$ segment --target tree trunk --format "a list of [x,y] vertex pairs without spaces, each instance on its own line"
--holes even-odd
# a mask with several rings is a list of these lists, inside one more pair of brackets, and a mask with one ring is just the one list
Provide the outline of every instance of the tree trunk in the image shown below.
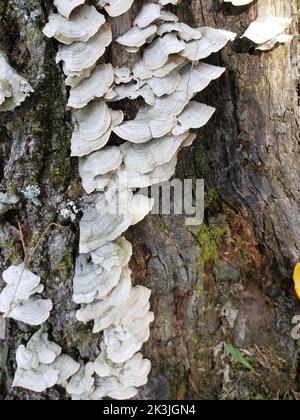
[[[194,26],[210,26],[237,32],[239,36],[259,14],[269,13],[293,18],[294,42],[277,47],[268,53],[257,53],[247,41],[238,39],[209,60],[228,69],[224,76],[198,97],[218,109],[215,116],[198,134],[198,139],[193,146],[181,152],[177,173],[178,178],[204,178],[206,186],[206,223],[199,227],[187,227],[183,216],[150,216],[125,234],[135,247],[131,265],[134,281],[152,289],[152,307],[156,318],[152,328],[151,339],[143,351],[153,364],[149,382],[140,392],[140,399],[258,399],[294,397],[300,389],[298,345],[291,337],[292,319],[299,309],[292,291],[291,273],[300,251],[299,90],[297,63],[299,56],[298,29],[300,0],[259,0],[251,6],[237,8],[215,0],[192,0],[174,8],[182,20]],[[2,217],[0,227],[0,263],[2,272],[10,263],[20,263],[24,258],[22,235],[27,255],[34,252],[32,268],[41,275],[47,298],[51,298],[55,305],[48,323],[53,340],[63,347],[63,351],[76,358],[90,359],[94,356],[101,337],[91,333],[91,328],[75,321],[76,306],[72,301],[72,280],[78,244],[78,223],[64,222],[59,213],[71,199],[79,206],[83,193],[75,159],[70,159],[71,118],[66,109],[67,94],[61,69],[55,63],[56,43],[45,38],[41,32],[53,3],[49,0],[2,0],[0,7],[0,49],[6,52],[13,67],[30,81],[36,92],[14,113],[0,113],[1,159],[0,166],[1,188],[18,192],[22,198],[17,207]],[[31,337],[33,329],[10,320],[7,326],[7,340],[0,342],[0,350],[9,347],[9,358],[3,362],[0,397],[12,399],[66,399],[62,388],[52,389],[40,395],[11,388],[15,367],[15,348]],[[136,1],[131,11],[112,22],[115,37],[129,29],[142,1]],[[132,63],[135,59],[114,43],[106,59],[116,65]],[[25,198],[22,192],[28,185],[40,187],[40,206]],[[248,357],[241,358],[236,349],[242,349]]]

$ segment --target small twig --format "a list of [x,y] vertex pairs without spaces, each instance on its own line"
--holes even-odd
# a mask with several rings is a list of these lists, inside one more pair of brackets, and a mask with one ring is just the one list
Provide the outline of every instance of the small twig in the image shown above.
[[194,69],[196,61],[196,57],[198,53],[199,48],[198,44],[197,46],[194,57],[192,63],[190,71],[188,80],[187,85],[186,95],[188,96],[186,96],[189,100],[189,90],[190,84],[192,73]]
[[18,228],[20,239],[22,244],[23,250],[25,256],[25,260],[26,258],[27,251],[26,248],[25,241],[23,232],[21,223],[20,222],[19,220],[18,223]]
[[55,226],[55,227],[62,228],[63,226],[56,223],[52,223],[47,226],[47,227],[43,232],[37,242],[37,243],[33,249],[33,250],[26,258],[25,262],[29,265],[32,261],[36,252],[38,251],[39,246],[40,246],[42,241],[48,233],[51,228]]

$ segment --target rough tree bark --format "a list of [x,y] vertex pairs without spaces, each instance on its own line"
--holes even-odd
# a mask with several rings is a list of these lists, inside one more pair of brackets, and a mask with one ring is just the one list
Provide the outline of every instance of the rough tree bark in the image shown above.
[[[294,18],[292,31],[296,36],[290,45],[281,46],[268,53],[258,53],[246,42],[239,39],[212,58],[211,62],[227,67],[227,73],[201,95],[207,103],[218,108],[214,118],[200,133],[193,147],[181,153],[177,174],[179,178],[204,178],[206,183],[206,223],[200,227],[186,228],[183,216],[149,216],[126,234],[134,246],[134,256],[131,264],[135,281],[152,288],[152,306],[156,317],[150,341],[144,351],[154,365],[148,385],[141,391],[139,399],[230,399],[251,399],[295,397],[300,388],[298,344],[291,337],[291,319],[299,310],[291,286],[291,270],[299,256],[300,244],[299,209],[300,205],[299,136],[299,89],[297,62],[299,58],[299,0],[259,0],[250,7],[235,8],[218,0],[193,0],[183,2],[176,10],[187,23],[227,29],[241,34],[258,13],[269,12]],[[16,112],[0,114],[1,159],[0,164],[1,189],[17,191],[23,197],[16,209],[5,215],[0,224],[0,265],[2,271],[8,264],[22,262],[24,255],[18,222],[24,236],[27,253],[37,250],[31,268],[40,273],[46,286],[45,295],[53,300],[55,306],[48,323],[52,337],[71,357],[92,358],[99,343],[100,336],[92,336],[90,327],[75,322],[76,305],[72,304],[72,279],[78,243],[78,223],[64,223],[59,214],[69,198],[79,204],[83,194],[78,176],[76,159],[69,159],[70,136],[72,129],[70,115],[66,110],[66,93],[61,70],[55,63],[56,44],[44,38],[41,32],[53,2],[49,0],[0,0],[0,49],[6,52],[12,65],[30,81],[36,92]],[[9,356],[2,367],[0,398],[17,399],[62,399],[66,397],[61,388],[39,395],[11,388],[15,367],[15,348],[29,338],[34,329],[11,321],[7,324],[7,340],[0,342],[0,349],[9,346]],[[142,2],[137,0],[132,10],[124,16],[113,21],[113,29],[116,36],[128,29]],[[255,373],[224,352],[222,343],[227,343],[246,351]],[[133,59],[114,43],[107,58],[115,65],[130,63]],[[41,206],[36,206],[20,192],[29,185],[39,185]]]

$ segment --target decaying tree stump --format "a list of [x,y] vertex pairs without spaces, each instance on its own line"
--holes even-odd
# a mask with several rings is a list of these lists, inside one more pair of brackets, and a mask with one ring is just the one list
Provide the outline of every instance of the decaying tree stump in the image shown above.
[[[299,0],[259,0],[252,6],[235,8],[218,0],[187,0],[175,9],[183,21],[193,25],[206,25],[242,33],[258,14],[269,13],[293,18],[294,41],[265,53],[256,52],[247,41],[239,39],[209,60],[227,68],[227,72],[202,95],[206,103],[217,108],[216,114],[207,126],[200,131],[194,146],[181,153],[177,178],[204,178],[206,185],[206,218],[203,226],[187,227],[183,216],[149,216],[127,234],[134,247],[134,255],[131,265],[135,281],[153,289],[152,305],[156,318],[145,354],[154,363],[150,381],[140,394],[140,399],[255,399],[294,396],[299,389],[299,348],[291,337],[292,317],[300,310],[292,291],[291,272],[300,252],[299,85],[298,77],[299,47]],[[36,250],[32,268],[40,274],[46,287],[45,295],[56,303],[48,324],[52,338],[71,356],[89,359],[95,353],[100,337],[91,335],[91,328],[74,321],[76,306],[72,301],[72,280],[78,244],[78,222],[67,222],[59,215],[70,199],[79,206],[83,194],[77,168],[77,160],[70,158],[71,117],[66,110],[67,94],[61,69],[55,63],[56,43],[45,38],[41,32],[53,3],[49,0],[2,0],[0,4],[0,47],[8,56],[11,64],[31,82],[36,92],[14,113],[0,113],[1,188],[17,192],[23,200],[0,220],[0,263],[2,272],[10,263],[21,263],[26,253]],[[15,349],[20,343],[28,340],[34,329],[9,320],[6,340],[0,343],[0,349],[10,352],[2,367],[0,397],[11,399],[64,399],[63,389],[52,389],[41,396],[11,388],[15,367]],[[112,22],[115,37],[129,29],[142,1],[137,1],[130,12]],[[125,53],[119,45],[113,44],[106,58],[115,65],[133,63],[134,58]],[[39,206],[21,193],[29,186],[40,187]],[[237,349],[242,349],[254,370],[247,368]],[[25,239],[25,251],[22,246],[21,235]]]

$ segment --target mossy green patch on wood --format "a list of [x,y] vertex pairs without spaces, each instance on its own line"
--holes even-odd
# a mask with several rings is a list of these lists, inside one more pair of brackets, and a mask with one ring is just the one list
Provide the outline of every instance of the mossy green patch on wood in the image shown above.
[[203,223],[199,228],[197,234],[197,238],[201,247],[201,258],[200,263],[203,265],[210,261],[215,265],[219,260],[219,247],[221,243],[225,237],[227,232],[227,226],[224,225],[222,226],[212,223],[209,223],[209,225]]
[[219,192],[214,188],[209,188],[205,194],[205,200],[204,198],[205,208],[207,210],[215,210],[218,206],[220,202],[221,198]]
[[187,390],[187,385],[184,379],[179,385],[177,392],[177,400],[184,400],[186,396]]
[[209,175],[210,171],[210,162],[208,157],[205,153],[201,151],[196,151],[194,157],[194,162],[197,173],[200,172],[202,176],[206,177]]
[[154,220],[156,225],[159,229],[162,234],[166,237],[170,236],[169,235],[169,231],[167,226],[162,217],[156,217]]
[[[70,142],[72,131],[72,127],[70,123],[70,116],[66,111],[66,98],[63,77],[57,66],[49,58],[45,58],[48,64],[45,68],[45,74],[43,79],[39,85],[36,92],[36,105],[38,114],[42,125],[36,128],[36,131],[42,139],[42,143],[43,153],[50,161],[47,167],[47,172],[45,175],[49,180],[51,185],[58,190],[63,191],[67,188],[70,180]],[[53,152],[49,156],[49,150]]]
[[202,283],[198,283],[193,286],[193,291],[199,300],[203,299],[204,295],[204,285]]

